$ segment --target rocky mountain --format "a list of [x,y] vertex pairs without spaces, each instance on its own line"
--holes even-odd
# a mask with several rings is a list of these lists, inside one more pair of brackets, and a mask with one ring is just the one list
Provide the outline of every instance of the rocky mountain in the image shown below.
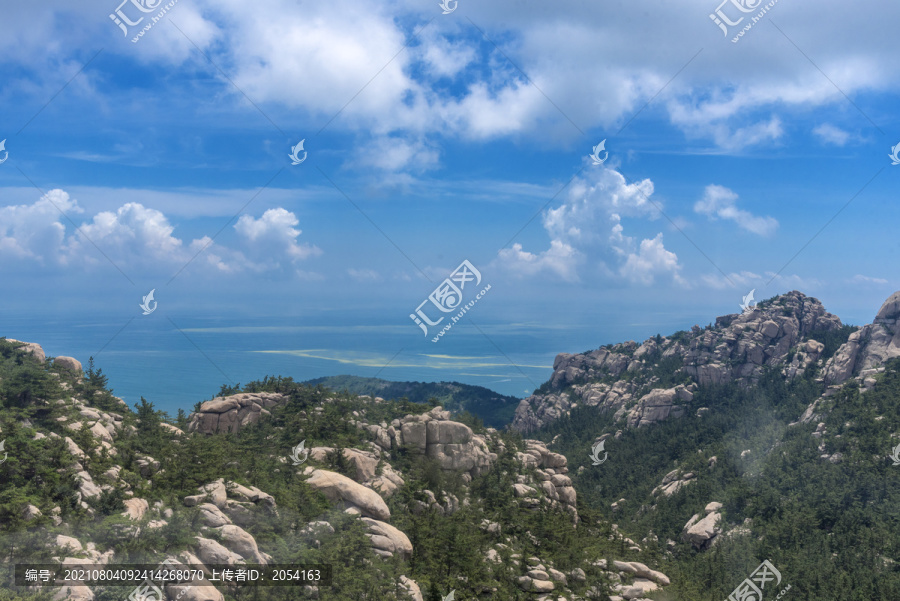
[[[409,402],[334,393],[278,378],[250,384],[244,391],[201,403],[197,411],[172,425],[144,399],[133,411],[106,389],[106,376],[70,357],[47,358],[39,344],[0,340],[0,429],[10,458],[0,465],[0,535],[17,562],[45,560],[67,566],[116,566],[135,563],[190,565],[210,575],[210,566],[331,565],[334,579],[332,586],[303,585],[291,588],[244,589],[235,585],[159,583],[156,598],[202,601],[242,599],[435,599],[455,590],[471,599],[594,599],[619,590],[619,598],[638,599],[671,584],[667,576],[639,561],[631,561],[622,536],[603,524],[588,524],[579,514],[577,493],[568,474],[567,459],[542,442],[455,421],[447,410]],[[97,600],[125,598],[134,591],[114,587],[74,584],[51,589],[3,584],[0,598]]]
[[522,432],[537,430],[580,406],[595,407],[623,419],[626,427],[640,427],[683,415],[682,405],[690,401],[698,387],[723,385],[734,381],[749,387],[755,383],[766,368],[776,368],[788,379],[796,378],[811,366],[828,364],[825,377],[830,384],[838,385],[898,353],[896,327],[897,295],[892,296],[883,306],[875,323],[854,334],[833,359],[834,345],[847,330],[838,317],[827,312],[818,300],[794,291],[760,303],[744,313],[717,317],[714,326],[692,328],[667,337],[657,336],[641,343],[627,342],[608,346],[586,353],[557,355],[550,380],[530,397],[522,400],[516,410],[513,427]]
[[[103,372],[70,357],[46,357],[39,344],[0,339],[0,434],[8,457],[0,463],[0,532],[8,577],[13,562],[44,561],[69,565],[177,562],[196,566],[329,565],[334,575],[332,585],[253,588],[232,584],[160,585],[157,599],[197,601],[292,599],[442,600],[454,590],[455,598],[553,601],[682,599],[722,601],[760,573],[772,576],[763,594],[838,601],[900,598],[900,537],[895,526],[900,498],[900,328],[900,291],[883,303],[871,325],[847,327],[816,300],[793,291],[703,328],[556,358],[553,377],[518,407],[513,429],[497,430],[438,406],[310,387],[287,378],[267,378],[198,405],[195,412],[172,420],[144,399],[132,409],[109,392]],[[0,577],[0,600],[126,599],[133,590],[100,585],[42,589],[37,585],[13,587]]]

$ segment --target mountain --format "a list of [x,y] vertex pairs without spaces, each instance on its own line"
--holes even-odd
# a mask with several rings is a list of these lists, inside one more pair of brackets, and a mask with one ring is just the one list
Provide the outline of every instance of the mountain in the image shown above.
[[517,406],[513,429],[488,429],[466,412],[455,417],[445,408],[298,383],[289,378],[267,378],[200,404],[192,414],[171,418],[144,399],[132,409],[111,394],[102,371],[70,357],[47,358],[39,344],[0,339],[0,527],[5,562],[0,569],[0,599],[70,599],[105,601],[133,597],[133,590],[102,583],[51,589],[11,585],[12,563],[98,564],[110,567],[166,561],[192,565],[202,571],[217,566],[318,566],[333,577],[330,584],[308,579],[292,587],[159,583],[157,599],[200,601],[292,599],[442,600],[452,593],[458,599],[548,600],[636,600],[809,599],[841,601],[900,600],[900,291],[890,297],[865,327],[847,327],[813,298],[791,291],[704,328],[557,357],[552,378]]
[[320,385],[335,391],[347,391],[354,394],[391,399],[405,398],[414,403],[425,403],[434,398],[447,410],[456,413],[467,411],[481,419],[488,426],[501,428],[510,423],[520,399],[512,396],[502,395],[487,388],[454,382],[429,383],[425,382],[396,382],[373,378],[368,378],[346,375],[310,379],[303,383],[312,386]]
[[[555,358],[552,377],[531,396],[521,401],[516,410],[513,427],[525,433],[551,423],[577,406],[597,407],[599,411],[613,411],[617,417],[625,418],[628,427],[639,427],[684,414],[683,407],[700,387],[719,386],[735,381],[746,388],[755,384],[767,369],[777,368],[787,381],[793,379],[810,367],[830,359],[855,328],[843,326],[839,318],[827,312],[818,300],[794,291],[760,303],[742,314],[718,317],[714,325],[703,328],[695,325],[690,332],[680,331],[668,337],[658,335],[639,344],[630,341],[579,354],[560,354]],[[843,368],[830,376],[835,384],[846,380],[853,369]]]

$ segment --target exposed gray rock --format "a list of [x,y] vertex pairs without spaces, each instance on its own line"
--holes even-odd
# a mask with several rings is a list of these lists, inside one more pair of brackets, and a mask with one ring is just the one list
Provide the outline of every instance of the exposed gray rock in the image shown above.
[[[824,345],[807,337],[814,330],[833,330],[842,326],[840,320],[826,311],[818,300],[794,291],[778,297],[751,311],[719,317],[713,329],[695,328],[677,338],[652,338],[641,344],[626,342],[578,355],[562,354],[557,356],[547,392],[537,394],[520,401],[512,426],[522,432],[529,432],[558,419],[579,404],[596,407],[601,411],[613,411],[616,417],[624,417],[633,428],[683,414],[678,402],[690,402],[697,385],[723,384],[736,380],[747,386],[755,382],[766,367],[780,366],[791,378],[819,359]],[[659,357],[682,357],[682,372],[692,378],[694,384],[680,387],[675,396],[658,388],[652,380],[641,383],[640,377],[623,379],[625,371],[640,373],[653,366],[649,360]],[[887,308],[884,312],[888,322],[895,309]],[[636,399],[638,404],[626,411],[626,406]],[[786,360],[793,349],[792,360]]]
[[873,323],[865,326],[853,333],[847,341],[826,364],[824,375],[826,384],[840,384],[853,377],[859,376],[863,371],[870,370],[879,366],[889,359],[900,356],[900,292],[896,292],[887,299],[878,312]]
[[211,503],[204,503],[198,506],[200,520],[207,526],[214,528],[232,523],[232,520],[227,516],[215,505]]
[[238,526],[231,524],[218,527],[212,529],[218,533],[223,543],[228,549],[237,553],[245,559],[258,564],[267,565],[267,561],[262,556],[259,551],[256,541],[250,534]]
[[684,390],[684,385],[678,388],[653,390],[639,399],[638,404],[628,412],[627,422],[629,427],[641,427],[656,423],[672,417],[680,417],[684,415],[684,407],[675,405],[679,390]]
[[712,539],[721,533],[722,529],[719,523],[721,516],[717,511],[712,511],[702,518],[699,514],[695,514],[685,526],[682,537],[686,542],[690,542],[695,548],[702,550],[708,548]]
[[245,562],[242,556],[230,550],[218,542],[214,540],[201,537],[196,537],[197,551],[197,556],[201,559],[204,564],[222,564],[235,565],[244,564]]
[[46,356],[42,348],[39,344],[35,343],[24,342],[14,339],[6,338],[7,342],[16,343],[20,345],[18,348],[23,351],[32,354],[38,361],[43,362],[46,360]]
[[387,557],[396,553],[405,559],[409,559],[413,551],[413,547],[407,536],[403,532],[391,525],[379,520],[364,517],[360,519],[366,524],[368,531],[367,535],[371,540],[376,551],[381,551],[380,555]]
[[65,356],[54,357],[53,364],[56,366],[73,372],[80,377],[83,373],[83,368],[81,363],[76,358]]
[[410,601],[423,601],[423,597],[419,586],[416,581],[413,580],[404,575],[400,576],[401,585],[407,590]]
[[257,422],[261,416],[271,415],[267,408],[286,401],[287,397],[279,393],[242,393],[225,397],[219,397],[201,404],[199,412],[191,414],[188,425],[188,431],[195,431],[206,434],[212,434],[220,432],[236,432],[246,425]]
[[380,520],[388,520],[390,516],[390,511],[381,496],[376,492],[359,484],[346,476],[331,471],[308,468],[304,472],[309,475],[307,482],[310,486],[324,494],[329,500],[358,508],[362,515]]
[[145,499],[139,498],[131,498],[124,501],[125,511],[122,515],[126,516],[133,521],[137,521],[141,520],[149,509],[149,504]]

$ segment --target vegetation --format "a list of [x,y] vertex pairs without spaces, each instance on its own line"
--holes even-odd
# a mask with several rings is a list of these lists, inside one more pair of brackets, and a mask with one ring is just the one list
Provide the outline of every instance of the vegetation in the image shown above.
[[395,382],[374,378],[365,378],[353,376],[334,376],[310,380],[305,383],[312,386],[320,385],[335,391],[343,391],[358,395],[379,396],[388,400],[404,398],[415,403],[427,403],[433,398],[446,409],[454,413],[466,411],[480,418],[487,426],[501,428],[510,422],[520,399],[512,396],[502,395],[487,388],[454,382],[427,383],[423,382]]
[[[401,472],[405,483],[387,500],[393,525],[407,534],[415,549],[409,560],[374,556],[362,521],[326,500],[284,458],[298,442],[335,449],[314,465],[350,475],[355,470],[342,449],[366,449],[371,437],[351,420],[381,424],[443,404],[478,433],[498,423],[500,412],[486,410],[494,393],[453,388],[456,384],[399,384],[395,395],[371,387],[364,392],[390,399],[379,403],[358,396],[352,386],[380,386],[379,381],[329,382],[299,383],[285,377],[269,377],[243,385],[223,386],[219,393],[280,392],[290,400],[272,408],[270,417],[230,435],[177,434],[165,425],[187,426],[184,411],[173,419],[144,397],[130,410],[111,394],[106,377],[91,361],[81,378],[35,359],[0,338],[0,431],[10,460],[0,463],[0,539],[3,543],[0,598],[48,601],[52,595],[10,588],[12,563],[50,561],[47,537],[65,533],[115,550],[114,563],[152,562],[190,547],[199,528],[199,510],[183,506],[182,499],[218,477],[259,488],[276,498],[277,513],[258,505],[244,527],[277,564],[332,565],[334,585],[319,589],[321,601],[401,598],[400,575],[416,579],[426,599],[440,599],[453,589],[457,598],[535,599],[516,585],[529,568],[523,559],[535,556],[564,572],[580,566],[588,573],[586,583],[570,580],[568,587],[584,599],[606,599],[611,585],[595,560],[638,560],[669,575],[668,599],[721,601],[766,558],[772,562],[799,598],[839,601],[900,598],[900,471],[887,456],[900,442],[900,359],[888,362],[870,392],[848,385],[820,406],[825,432],[812,436],[818,425],[793,423],[825,389],[814,366],[791,381],[771,367],[754,384],[701,387],[685,405],[685,417],[630,430],[612,414],[581,405],[535,434],[565,456],[578,494],[579,525],[561,508],[527,509],[514,495],[513,486],[527,471],[514,457],[526,447],[520,434],[504,430],[491,450],[499,455],[491,470],[473,479],[440,469],[435,460],[395,445],[382,460]],[[79,497],[76,475],[83,467],[98,475],[115,466],[136,497],[177,509],[162,528],[151,529],[122,516],[126,494],[112,486],[90,500]],[[627,374],[644,388],[670,387],[687,382],[680,357],[664,358],[658,349],[641,357],[644,366]],[[74,396],[99,410],[116,412],[123,417],[112,456],[64,402]],[[724,530],[713,547],[699,552],[681,540],[683,526],[711,501],[721,502]],[[246,588],[226,591],[227,601],[297,599],[296,588]],[[668,498],[654,490],[671,470],[697,474],[693,481]],[[812,332],[829,358],[855,329],[846,327],[837,332]],[[599,434],[620,432],[606,440],[607,462],[593,466],[588,453]],[[97,601],[124,598],[122,588],[97,591]],[[335,532],[310,532],[305,525],[327,519]],[[77,464],[66,437],[87,453]],[[24,509],[35,505],[42,515],[27,522]],[[637,541],[641,550],[632,550],[621,534]],[[99,487],[113,482],[105,476],[94,477]]]

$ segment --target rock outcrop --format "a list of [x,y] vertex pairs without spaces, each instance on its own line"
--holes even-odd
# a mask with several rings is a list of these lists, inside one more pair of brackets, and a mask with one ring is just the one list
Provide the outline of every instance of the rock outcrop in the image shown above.
[[380,495],[372,489],[363,486],[351,479],[335,472],[308,467],[304,470],[304,474],[308,475],[307,484],[316,490],[322,493],[332,502],[342,504],[344,508],[355,509],[363,516],[383,521],[390,520],[390,510]]
[[828,386],[823,396],[809,405],[797,423],[805,423],[818,422],[823,416],[820,408],[824,400],[834,395],[844,383],[854,379],[858,381],[863,393],[875,386],[875,375],[884,370],[883,362],[900,356],[900,292],[895,292],[883,303],[872,324],[868,324],[851,334],[849,338],[825,364],[824,371],[824,381]]
[[852,334],[849,339],[826,364],[824,377],[826,384],[840,384],[851,378],[876,369],[889,359],[900,356],[900,292],[896,292],[885,301],[872,323],[863,327]]
[[[720,385],[735,381],[749,385],[756,382],[765,367],[780,367],[788,377],[794,377],[811,364],[820,360],[825,345],[809,337],[812,333],[832,331],[842,326],[840,319],[826,311],[818,300],[794,291],[765,302],[744,313],[717,317],[715,326],[705,329],[695,326],[691,330],[668,337],[653,337],[639,345],[631,341],[576,355],[562,353],[555,358],[553,375],[541,391],[521,401],[514,416],[513,427],[525,434],[555,420],[581,405],[616,412],[616,416],[625,418],[629,427],[639,427],[683,415],[679,402],[688,402],[697,386]],[[685,384],[672,388],[662,388],[651,371],[664,360],[681,361],[676,373],[684,376]],[[892,348],[886,335],[880,335],[875,348],[883,349]],[[890,307],[884,310],[885,321],[896,320]]]
[[56,366],[71,371],[79,377],[83,374],[83,368],[81,362],[74,358],[66,356],[54,357],[53,364]]
[[671,496],[686,485],[696,481],[696,474],[689,472],[682,474],[680,469],[676,469],[668,473],[663,479],[660,485],[653,489],[652,494],[662,493],[665,496]]
[[35,357],[38,361],[43,362],[47,359],[42,346],[36,343],[24,342],[10,338],[6,338],[7,342],[13,343],[17,343],[17,344],[21,350],[29,353]]
[[705,514],[702,518],[700,514],[696,514],[688,521],[683,530],[682,537],[686,542],[690,542],[697,550],[704,550],[710,547],[714,539],[722,532],[722,527],[720,523],[722,517],[718,510],[722,507],[721,503],[715,502],[710,502],[705,509]]
[[219,397],[201,404],[199,412],[191,414],[187,430],[208,434],[223,432],[236,432],[246,425],[257,422],[261,417],[271,415],[267,408],[274,406],[285,401],[287,397],[281,394],[264,392],[260,393],[242,393],[224,397]]
[[535,440],[525,439],[526,450],[516,454],[517,459],[527,468],[535,468],[536,482],[523,475],[518,477],[519,481],[514,486],[514,494],[525,501],[535,503],[539,496],[539,489],[552,506],[559,504],[573,515],[576,523],[578,519],[577,508],[577,496],[571,480],[568,476],[567,458],[561,454],[550,452],[545,443]]
[[372,542],[376,554],[385,557],[390,557],[396,554],[400,555],[403,559],[409,559],[413,552],[413,547],[408,537],[403,532],[391,525],[379,520],[364,517],[360,519],[366,524],[368,531],[367,535]]

